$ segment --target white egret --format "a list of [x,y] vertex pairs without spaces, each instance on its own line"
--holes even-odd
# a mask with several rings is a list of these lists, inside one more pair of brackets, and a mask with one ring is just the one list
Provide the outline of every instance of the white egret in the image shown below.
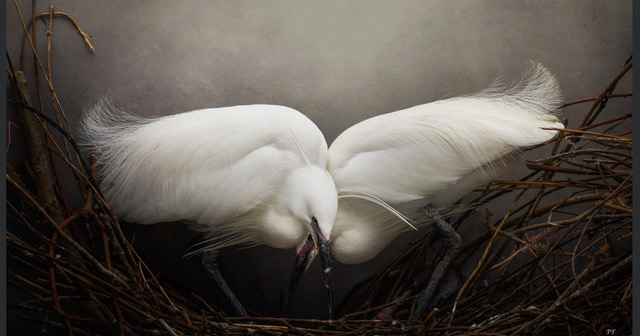
[[330,254],[328,242],[337,210],[337,192],[332,179],[326,170],[327,145],[323,135],[313,122],[297,111],[283,106],[257,105],[204,109],[159,118],[141,118],[114,108],[103,100],[86,112],[81,131],[85,152],[96,156],[101,192],[115,214],[124,220],[142,224],[175,221],[189,221],[193,229],[203,233],[207,238],[189,254],[203,254],[203,263],[225,293],[239,314],[247,316],[246,312],[221,276],[216,263],[218,249],[229,246],[262,244],[283,249],[296,247],[305,269],[319,250],[329,296],[329,310],[331,315],[332,297],[330,271]]
[[331,250],[335,259],[346,264],[361,263],[373,258],[399,234],[412,229],[412,225],[424,226],[426,222],[435,224],[435,228],[442,234],[447,251],[423,291],[412,319],[422,318],[429,300],[458,250],[460,237],[435,209],[453,204],[477,187],[494,178],[498,172],[515,161],[509,159],[519,153],[519,149],[549,141],[558,131],[541,128],[563,128],[551,112],[561,103],[561,93],[555,77],[542,65],[534,64],[528,70],[520,83],[509,89],[497,82],[478,94],[442,100],[371,118],[352,126],[338,136],[329,148],[328,169],[334,179],[339,195],[338,212],[331,236]]

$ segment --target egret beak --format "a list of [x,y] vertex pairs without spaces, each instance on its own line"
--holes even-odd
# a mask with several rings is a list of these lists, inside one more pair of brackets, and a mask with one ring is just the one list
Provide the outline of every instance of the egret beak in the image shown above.
[[284,299],[283,310],[283,315],[288,305],[288,301],[297,287],[300,279],[319,252],[323,271],[325,288],[327,289],[328,297],[329,319],[333,320],[333,284],[331,274],[331,258],[328,238],[323,235],[315,218],[313,218],[311,224],[312,230],[305,243],[297,254],[289,285],[289,289]]

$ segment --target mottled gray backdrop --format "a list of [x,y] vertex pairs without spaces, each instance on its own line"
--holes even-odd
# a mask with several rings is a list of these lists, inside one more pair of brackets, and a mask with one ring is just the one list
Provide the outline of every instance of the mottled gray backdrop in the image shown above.
[[[368,117],[455,95],[479,91],[499,75],[509,82],[518,79],[528,59],[541,62],[557,75],[567,101],[596,96],[621,68],[632,51],[632,1],[473,1],[201,1],[140,0],[136,1],[57,1],[54,9],[71,14],[90,37],[96,52],[91,54],[69,22],[54,20],[52,56],[54,86],[72,124],[76,126],[83,107],[104,96],[110,97],[115,105],[142,115],[167,115],[199,108],[258,103],[280,104],[296,108],[314,121],[324,133],[329,144],[345,128]],[[259,247],[247,250],[226,249],[221,255],[222,272],[247,308],[260,314],[273,315],[278,311],[281,291],[286,289],[294,252]],[[182,224],[151,226],[124,225],[127,232],[150,265],[160,273],[187,284],[217,292],[217,288],[200,267],[198,260],[180,259],[186,248],[195,241]],[[345,296],[352,286],[384,268],[407,243],[407,239],[398,241],[371,262],[355,266],[335,265],[335,285],[338,298]],[[304,278],[292,306],[291,316],[320,317],[326,314],[319,265],[315,263]],[[13,2],[7,1],[7,49],[14,63],[18,63],[22,30]],[[577,125],[588,104],[564,110],[570,127]],[[40,55],[44,58],[46,23],[36,23]],[[628,114],[631,99],[613,103],[609,111]],[[20,9],[26,19],[30,18],[31,1],[20,0]],[[629,75],[620,85],[620,92],[632,90]],[[37,12],[48,11],[49,1],[37,1]],[[28,79],[34,78],[31,57],[26,58]],[[21,160],[16,155],[8,160]],[[474,234],[462,232],[463,237]]]

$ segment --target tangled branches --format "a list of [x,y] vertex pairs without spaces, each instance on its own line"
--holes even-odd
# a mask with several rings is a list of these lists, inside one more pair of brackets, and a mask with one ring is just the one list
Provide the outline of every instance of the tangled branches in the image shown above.
[[[526,164],[532,173],[518,181],[494,181],[470,204],[482,204],[508,197],[512,199],[506,213],[500,216],[486,215],[483,224],[486,230],[461,246],[458,264],[472,271],[465,273],[458,272],[461,285],[451,296],[442,299],[438,306],[423,322],[421,331],[448,331],[450,335],[471,333],[498,335],[516,335],[526,333],[562,334],[605,334],[604,329],[629,330],[631,326],[631,276],[632,160],[631,113],[601,120],[596,117],[604,110],[608,99],[626,97],[631,94],[612,94],[619,79],[632,67],[630,60],[600,95],[563,105],[592,103],[579,128],[561,130],[547,157]],[[423,255],[432,248],[433,238],[428,234],[373,280],[367,290],[365,303],[354,309],[363,311],[351,315],[367,319],[386,306],[387,314],[403,307],[409,308],[415,296],[408,296],[428,275],[430,269],[424,267]],[[469,221],[473,210],[458,218],[458,224]],[[397,318],[408,313],[400,310],[393,316]],[[443,255],[436,250],[432,255]]]

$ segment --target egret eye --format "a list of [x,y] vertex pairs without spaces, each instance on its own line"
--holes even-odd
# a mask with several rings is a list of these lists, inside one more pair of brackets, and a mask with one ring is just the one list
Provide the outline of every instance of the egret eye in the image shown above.
[[313,215],[311,219],[312,221],[313,222],[316,224],[318,223],[316,218],[315,218]]

